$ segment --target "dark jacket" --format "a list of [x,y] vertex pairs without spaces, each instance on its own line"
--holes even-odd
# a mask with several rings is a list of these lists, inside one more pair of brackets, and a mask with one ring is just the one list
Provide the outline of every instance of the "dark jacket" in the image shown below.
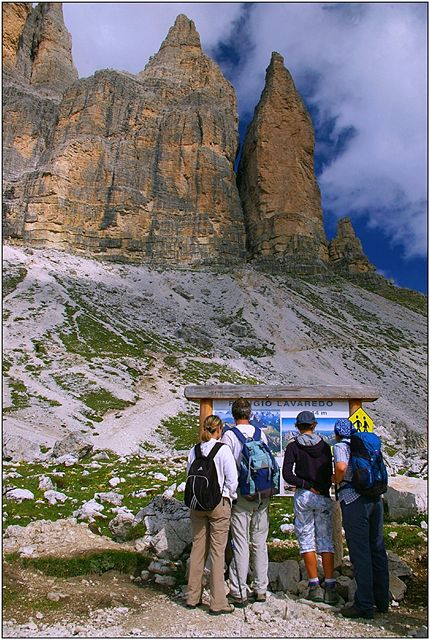
[[322,494],[328,496],[331,485],[332,469],[332,458],[331,449],[328,443],[321,439],[317,444],[310,446],[304,446],[295,440],[289,443],[286,449],[283,464],[283,478],[289,484],[301,488],[309,489],[313,488],[317,490]]

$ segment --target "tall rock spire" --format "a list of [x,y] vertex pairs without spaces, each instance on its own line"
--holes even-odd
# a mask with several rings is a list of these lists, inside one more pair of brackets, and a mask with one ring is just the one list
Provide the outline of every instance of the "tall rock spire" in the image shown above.
[[71,37],[64,24],[61,3],[40,3],[33,7],[31,3],[2,3],[4,72],[3,77],[3,180],[4,233],[21,237],[27,208],[27,187],[23,188],[23,183],[32,171],[36,170],[49,145],[57,121],[59,103],[64,92],[78,77],[71,55]]
[[15,80],[21,80],[50,95],[59,95],[78,78],[78,73],[73,64],[71,48],[71,37],[65,26],[63,16],[62,3],[41,2],[31,9],[31,3],[8,3],[8,8],[3,10],[3,23],[4,39],[3,50],[6,54],[5,63],[6,70],[15,75]]
[[284,263],[285,269],[298,272],[324,268],[328,261],[327,243],[323,227],[323,219],[320,194],[314,171],[314,136],[313,127],[305,106],[294,85],[291,75],[285,67],[283,57],[274,51],[267,72],[265,86],[245,138],[243,151],[238,171],[238,185],[245,216],[248,238],[248,248],[251,256],[264,261]]
[[200,37],[195,27],[194,22],[181,13],[176,19],[174,24],[169,30],[168,34],[162,43],[158,52],[151,57],[144,70],[139,73],[138,77],[149,84],[155,80],[162,82],[166,98],[180,97],[181,93],[186,93],[192,90],[201,91],[205,83],[212,82],[215,90],[222,84],[227,89],[225,98],[229,100],[236,110],[236,99],[233,87],[226,81],[217,65],[203,53],[200,42]]
[[194,47],[201,48],[200,37],[193,21],[183,14],[177,15],[177,17],[173,26],[169,30],[168,34],[160,46],[160,50],[168,46],[185,47]]
[[329,251],[330,261],[336,272],[343,273],[356,274],[374,272],[375,268],[369,261],[364,252],[361,242],[355,233],[351,221],[347,216],[338,221],[337,230],[337,235],[329,244]]
[[32,2],[20,2],[12,3],[7,1],[2,4],[2,20],[3,32],[2,47],[3,69],[12,72],[16,69],[17,57],[18,51],[20,47],[20,40],[27,20],[32,10]]
[[78,78],[78,73],[73,63],[72,56],[72,46],[71,37],[64,23],[62,3],[54,2],[38,3],[35,10],[40,12],[36,15],[35,34],[35,40],[32,53],[34,57],[30,82],[34,86],[47,88],[57,91],[62,92]]

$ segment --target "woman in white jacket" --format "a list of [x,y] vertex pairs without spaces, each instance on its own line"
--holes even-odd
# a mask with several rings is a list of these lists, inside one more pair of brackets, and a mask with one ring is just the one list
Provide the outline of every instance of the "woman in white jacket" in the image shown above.
[[[215,465],[221,496],[220,501],[212,511],[202,511],[191,509],[190,513],[193,535],[192,549],[190,559],[187,598],[187,608],[194,608],[201,605],[203,586],[203,577],[206,560],[209,554],[211,560],[210,581],[210,603],[209,614],[216,615],[234,612],[234,606],[228,603],[225,591],[224,572],[224,559],[230,523],[232,501],[237,497],[238,474],[236,464],[232,452],[228,446],[222,445],[217,452],[213,460]],[[203,424],[200,447],[202,455],[207,456],[220,438],[222,434],[223,423],[219,417],[212,415],[206,418]],[[195,447],[189,451],[187,472],[195,459]]]

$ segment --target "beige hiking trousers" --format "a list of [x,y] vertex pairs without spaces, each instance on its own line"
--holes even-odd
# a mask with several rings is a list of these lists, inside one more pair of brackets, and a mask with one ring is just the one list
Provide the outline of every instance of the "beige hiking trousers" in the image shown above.
[[193,536],[192,548],[190,558],[187,597],[187,605],[197,605],[201,600],[203,588],[203,577],[205,564],[208,554],[210,558],[210,576],[209,580],[210,592],[210,609],[216,611],[227,607],[226,591],[224,577],[224,564],[225,552],[230,524],[231,510],[230,500],[224,497],[214,510],[208,512],[191,510],[190,514]]

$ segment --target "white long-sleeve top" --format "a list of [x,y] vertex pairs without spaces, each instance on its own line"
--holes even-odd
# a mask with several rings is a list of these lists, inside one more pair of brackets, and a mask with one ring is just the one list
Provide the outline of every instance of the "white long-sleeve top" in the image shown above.
[[[238,474],[236,463],[231,450],[228,446],[222,446],[215,455],[214,462],[217,474],[219,484],[223,497],[227,497],[232,501],[237,498]],[[218,442],[215,438],[211,438],[208,442],[201,442],[201,450],[203,455],[207,456],[213,447]],[[187,466],[187,473],[195,457],[194,446],[189,452]]]
[[[238,469],[240,468],[240,463],[242,455],[242,444],[234,432],[229,429],[222,435],[221,442],[222,442],[228,445],[232,452]],[[249,423],[247,424],[243,424],[235,425],[244,436],[248,438],[253,438],[255,431],[255,427]],[[268,445],[266,434],[261,430],[261,441]]]

